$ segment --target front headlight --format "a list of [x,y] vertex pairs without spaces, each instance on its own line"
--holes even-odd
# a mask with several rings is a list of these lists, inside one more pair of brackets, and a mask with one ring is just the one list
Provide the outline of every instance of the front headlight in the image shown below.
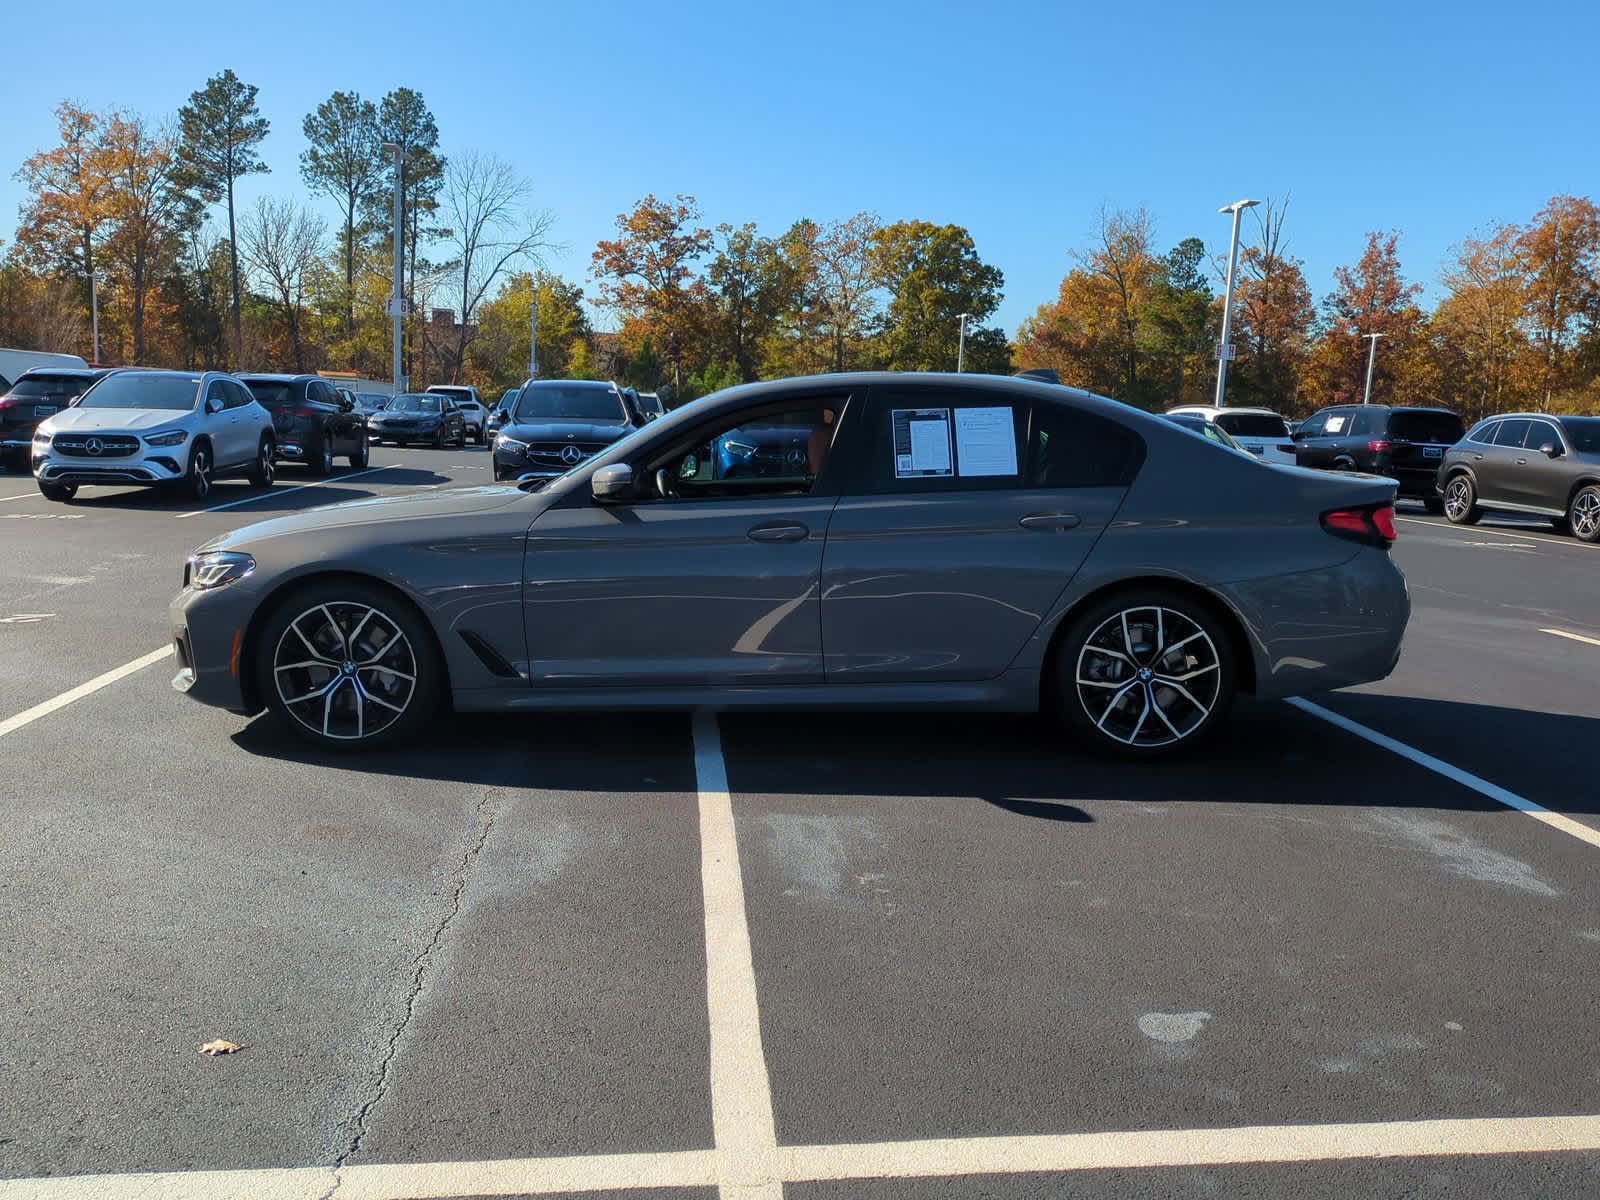
[[153,446],[171,446],[180,444],[186,440],[187,436],[186,430],[171,430],[143,438],[147,444]]
[[251,555],[239,552],[211,551],[192,555],[187,561],[185,571],[185,586],[200,590],[209,590],[246,578],[253,570],[256,562]]
[[723,444],[724,449],[734,455],[744,458],[753,457],[759,448],[754,444],[731,439],[724,439]]
[[48,432],[38,432],[36,431],[31,442],[35,448],[48,448],[51,443],[52,438],[52,434]]
[[513,452],[524,452],[529,444],[502,434],[495,437],[495,449]]

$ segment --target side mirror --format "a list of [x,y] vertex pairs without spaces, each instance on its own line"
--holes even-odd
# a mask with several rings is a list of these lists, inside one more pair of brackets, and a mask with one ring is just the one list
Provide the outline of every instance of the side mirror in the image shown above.
[[594,500],[602,502],[615,502],[628,498],[633,490],[633,472],[630,465],[623,463],[616,463],[599,468],[591,477],[591,489]]
[[1552,443],[1544,443],[1539,448],[1539,452],[1549,459],[1554,459],[1561,456],[1563,452],[1561,447]]
[[223,400],[218,396],[212,395],[207,397],[204,406],[206,413],[214,415],[222,411],[224,406]]

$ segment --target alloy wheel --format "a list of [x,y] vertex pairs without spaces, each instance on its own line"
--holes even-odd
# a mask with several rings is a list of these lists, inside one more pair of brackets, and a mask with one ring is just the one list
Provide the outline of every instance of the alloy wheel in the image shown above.
[[1600,537],[1600,493],[1592,489],[1586,489],[1578,495],[1573,504],[1570,519],[1573,534],[1582,540],[1593,541]]
[[1446,514],[1452,521],[1459,521],[1465,517],[1472,507],[1471,487],[1464,476],[1457,476],[1448,486],[1445,499]]
[[409,708],[416,692],[417,658],[399,623],[376,607],[352,601],[331,601],[305,610],[288,623],[274,649],[273,682],[286,711],[310,731],[328,739],[353,741],[378,735],[400,718]]
[[275,474],[275,452],[271,441],[263,440],[259,453],[259,460],[258,473],[262,486],[269,487],[273,485]]
[[203,447],[197,447],[194,452],[191,464],[191,487],[193,496],[197,499],[206,499],[211,489],[211,471],[208,451]]
[[1211,637],[1197,621],[1181,611],[1159,605],[1124,609],[1101,623],[1084,643],[1075,665],[1075,690],[1085,713],[1100,732],[1126,746],[1147,749],[1172,745],[1198,731],[1217,705],[1222,684],[1220,657]]

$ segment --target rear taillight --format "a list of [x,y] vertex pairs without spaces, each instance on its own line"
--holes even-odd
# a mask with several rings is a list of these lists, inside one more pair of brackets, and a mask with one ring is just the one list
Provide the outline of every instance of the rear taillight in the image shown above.
[[1296,447],[1294,443],[1280,443],[1275,446],[1277,451],[1285,453],[1292,454],[1296,452]]
[[0,409],[7,409],[20,405],[20,399],[15,399],[8,396],[0,396]]
[[1376,452],[1384,452],[1389,451],[1392,447],[1391,441],[1384,439],[1374,439],[1367,442],[1366,446],[1369,451]]
[[1333,535],[1387,548],[1397,539],[1392,502],[1368,507],[1331,510],[1322,514],[1320,519],[1322,527]]

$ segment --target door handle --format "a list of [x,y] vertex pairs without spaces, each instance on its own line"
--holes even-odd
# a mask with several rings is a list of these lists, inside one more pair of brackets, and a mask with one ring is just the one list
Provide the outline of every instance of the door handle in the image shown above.
[[1480,453],[1474,453],[1473,457],[1475,461],[1481,461],[1484,459],[1484,455]]
[[747,537],[753,541],[764,542],[796,542],[806,539],[809,535],[808,527],[800,523],[775,521],[751,527],[747,532]]
[[1520,457],[1515,460],[1516,464],[1521,465],[1527,465],[1528,459]]
[[1032,530],[1061,531],[1072,529],[1080,524],[1081,518],[1075,514],[1058,513],[1034,513],[1023,516],[1018,522],[1021,527]]

